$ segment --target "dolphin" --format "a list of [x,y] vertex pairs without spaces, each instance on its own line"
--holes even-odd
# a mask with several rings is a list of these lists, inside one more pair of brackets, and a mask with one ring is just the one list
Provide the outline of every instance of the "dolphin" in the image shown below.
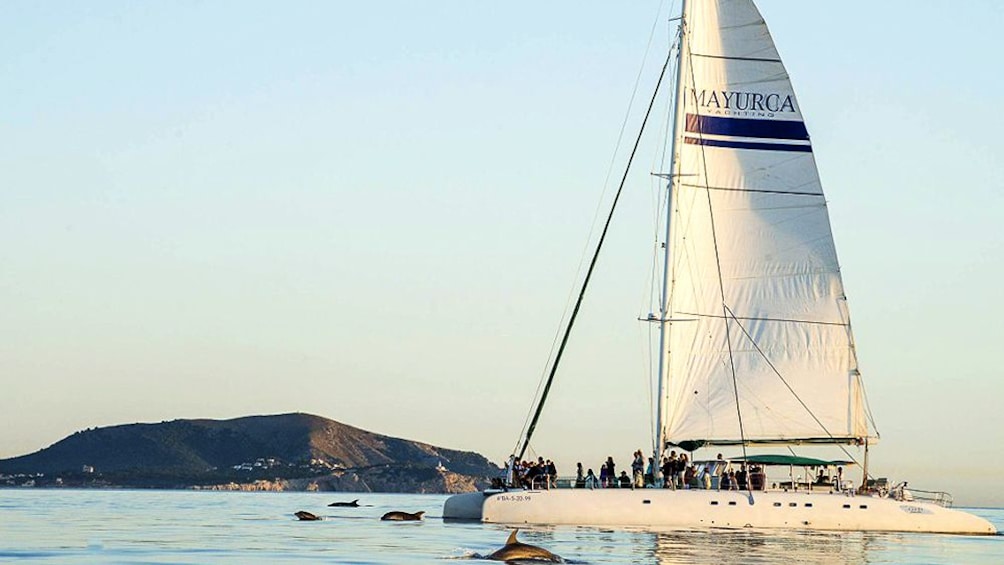
[[298,511],[294,514],[300,521],[315,521],[323,519],[321,517],[306,511]]
[[417,521],[422,520],[422,515],[426,512],[422,511],[411,513],[399,511],[393,511],[385,514],[381,517],[381,520],[388,521]]
[[556,563],[562,563],[565,561],[560,557],[543,548],[532,545],[522,543],[517,540],[517,535],[518,529],[514,529],[507,539],[505,546],[487,556],[486,559],[499,561],[530,560],[544,561]]
[[359,507],[360,505],[358,501],[360,499],[356,499],[350,502],[334,502],[328,505],[330,507]]

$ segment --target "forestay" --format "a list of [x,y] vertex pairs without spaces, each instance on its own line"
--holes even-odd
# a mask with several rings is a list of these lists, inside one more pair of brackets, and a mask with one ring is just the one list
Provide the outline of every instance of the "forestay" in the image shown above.
[[682,46],[676,139],[677,152],[671,221],[668,347],[663,421],[669,442],[737,443],[822,441],[851,442],[869,435],[862,388],[855,358],[847,308],[825,202],[807,130],[792,86],[762,17],[750,0],[701,0],[688,2]]

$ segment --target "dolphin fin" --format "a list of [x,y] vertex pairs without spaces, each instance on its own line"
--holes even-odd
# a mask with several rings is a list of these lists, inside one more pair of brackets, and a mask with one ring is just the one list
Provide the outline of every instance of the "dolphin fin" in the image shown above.
[[518,529],[514,529],[509,536],[506,542],[506,545],[510,545],[514,544],[519,543],[516,536],[517,536]]

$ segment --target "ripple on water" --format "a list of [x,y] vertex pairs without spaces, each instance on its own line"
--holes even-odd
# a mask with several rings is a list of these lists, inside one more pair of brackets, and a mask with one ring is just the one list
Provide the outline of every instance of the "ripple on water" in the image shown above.
[[[33,490],[0,490],[0,561],[24,561],[50,563],[298,563],[410,564],[478,559],[502,547],[511,529],[502,526],[444,522],[439,518],[445,496],[336,493],[229,493],[225,492]],[[550,527],[520,529],[521,541],[546,548],[573,563],[735,564],[926,563],[998,564],[1004,552],[1004,538],[905,534],[881,534],[738,530],[669,531],[657,532],[602,528]],[[379,517],[390,510],[427,511],[422,522],[380,522]],[[351,508],[327,507],[333,500],[358,498],[369,507]],[[1004,510],[975,510],[980,514],[1004,529]],[[320,522],[301,522],[292,517],[296,510],[306,510],[325,517]]]

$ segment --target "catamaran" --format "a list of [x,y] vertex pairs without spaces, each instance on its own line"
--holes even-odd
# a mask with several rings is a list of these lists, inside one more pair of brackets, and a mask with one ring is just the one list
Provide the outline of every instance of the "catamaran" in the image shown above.
[[[864,482],[858,489],[838,485],[818,491],[800,490],[795,482],[782,489],[748,481],[741,490],[650,488],[544,489],[513,487],[452,496],[445,502],[444,517],[504,524],[554,524],[672,528],[777,528],[994,534],[995,526],[980,517],[951,508],[950,499],[924,500],[904,488],[868,488],[867,453],[878,437],[866,400],[825,200],[802,111],[768,28],[752,0],[683,0],[678,33],[666,65],[675,71],[674,113],[668,179],[662,291],[658,311],[648,318],[659,325],[658,404],[653,459],[660,462],[670,447],[688,451],[711,446],[731,446],[744,452],[739,462],[755,463],[747,447],[820,445],[865,447]],[[529,442],[596,261],[594,256],[535,412],[522,441],[521,458]],[[599,254],[607,228],[596,245]]]

